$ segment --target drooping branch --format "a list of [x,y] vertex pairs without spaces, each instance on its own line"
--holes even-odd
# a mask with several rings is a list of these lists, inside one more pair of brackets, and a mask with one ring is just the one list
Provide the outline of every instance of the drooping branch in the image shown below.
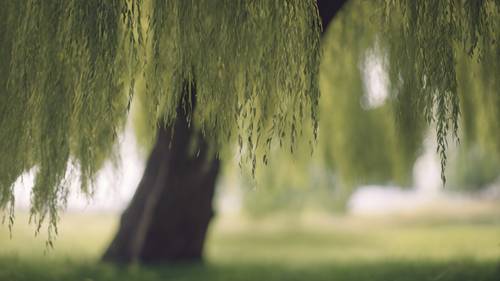
[[117,137],[125,122],[132,96],[142,100],[145,125],[156,129],[159,123],[169,125],[176,121],[178,103],[184,99],[181,89],[185,83],[196,80],[198,109],[194,112],[185,104],[188,121],[207,138],[219,145],[232,144],[238,139],[249,163],[256,163],[257,155],[267,148],[265,140],[278,139],[293,143],[301,126],[307,122],[317,128],[317,111],[319,95],[318,78],[320,26],[315,1],[289,0],[285,9],[280,1],[250,1],[244,0],[224,1],[202,0],[145,1],[137,0],[41,1],[7,1],[0,12],[0,129],[0,154],[3,158],[0,170],[0,210],[13,202],[12,184],[24,172],[33,169],[36,178],[32,196],[32,212],[40,223],[47,216],[54,228],[58,210],[63,206],[68,189],[67,176],[73,167],[82,185],[81,190],[90,194],[93,180],[105,161],[114,157]]

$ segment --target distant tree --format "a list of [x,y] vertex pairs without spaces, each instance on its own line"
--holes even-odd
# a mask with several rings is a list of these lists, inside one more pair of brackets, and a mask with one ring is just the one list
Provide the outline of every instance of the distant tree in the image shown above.
[[[105,255],[106,260],[153,262],[200,258],[205,234],[212,214],[211,201],[219,164],[218,155],[228,154],[232,144],[238,144],[243,164],[249,164],[252,175],[258,166],[267,163],[273,142],[294,151],[298,138],[310,131],[311,147],[318,135],[320,42],[321,26],[326,27],[345,1],[309,0],[266,1],[230,0],[108,0],[56,0],[52,1],[24,0],[5,2],[0,12],[0,156],[0,208],[9,210],[12,222],[14,199],[13,184],[24,171],[34,170],[36,176],[32,194],[32,215],[39,228],[47,216],[49,220],[49,243],[57,229],[58,211],[64,204],[68,191],[66,180],[77,175],[84,193],[91,194],[95,176],[106,160],[115,159],[117,135],[122,130],[132,103],[137,106],[142,129],[149,137],[152,148],[143,178],[129,207],[123,214],[118,234]],[[462,51],[467,51],[466,59],[480,61],[480,68],[493,84],[498,83],[500,48],[499,1],[422,1],[402,0],[398,1],[375,1],[373,14],[362,19],[380,25],[381,31],[374,37],[387,52],[392,98],[396,104],[402,135],[411,136],[422,121],[435,125],[443,170],[446,163],[447,136],[451,132],[458,136],[460,107],[456,61]],[[499,95],[495,92],[487,101],[500,105]],[[490,114],[499,117],[498,105]],[[498,128],[498,118],[492,121],[492,128]],[[359,30],[352,30],[352,36],[360,35]]]

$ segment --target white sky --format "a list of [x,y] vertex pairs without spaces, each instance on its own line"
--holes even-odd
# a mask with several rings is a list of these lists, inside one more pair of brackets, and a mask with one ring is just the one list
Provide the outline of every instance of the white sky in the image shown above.
[[[139,151],[133,133],[131,126],[127,126],[125,133],[120,140],[120,153],[121,157],[119,165],[116,170],[109,164],[105,166],[98,176],[95,194],[92,198],[88,198],[78,190],[78,184],[71,185],[71,192],[68,201],[67,211],[84,212],[109,211],[121,211],[129,202],[141,178],[144,168],[144,160]],[[28,209],[30,200],[30,191],[33,184],[34,176],[34,172],[25,173],[15,184],[16,207],[20,209]]]

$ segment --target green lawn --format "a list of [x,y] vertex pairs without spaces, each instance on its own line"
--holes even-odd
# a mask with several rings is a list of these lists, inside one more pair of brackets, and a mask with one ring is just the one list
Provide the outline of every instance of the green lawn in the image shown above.
[[137,266],[121,267],[99,264],[98,257],[111,237],[117,219],[109,215],[65,215],[60,225],[60,234],[54,249],[45,254],[44,237],[34,238],[33,228],[23,223],[27,218],[19,214],[11,240],[6,226],[0,226],[0,281],[31,280],[35,281],[56,280],[79,280],[83,281],[100,280],[215,280],[241,281],[246,280],[347,280],[351,281],[430,280],[483,280],[500,281],[500,214],[496,212],[485,216],[450,218],[435,217],[361,218],[334,217],[315,215],[303,215],[299,218],[277,217],[256,222],[239,217],[218,219],[212,226],[207,247],[207,262],[203,265],[174,265],[159,267],[141,267]]

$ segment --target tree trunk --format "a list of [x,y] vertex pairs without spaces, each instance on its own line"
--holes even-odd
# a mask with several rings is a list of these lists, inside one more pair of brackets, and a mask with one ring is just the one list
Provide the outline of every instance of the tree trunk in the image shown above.
[[[192,128],[187,123],[182,110],[178,110],[179,117],[173,126],[173,130],[163,128],[159,130],[158,136],[154,147],[148,160],[143,177],[129,206],[122,215],[118,231],[114,239],[103,257],[104,261],[123,263],[137,262],[146,263],[154,263],[178,261],[198,261],[202,259],[204,242],[209,223],[213,215],[212,201],[215,188],[215,184],[219,169],[219,161],[207,152],[207,145],[200,134],[196,135]],[[318,5],[324,29],[346,1],[324,0],[318,0]],[[192,140],[197,140],[197,152],[193,155],[191,147]]]
[[[147,162],[143,177],[129,206],[122,215],[118,231],[114,239],[103,257],[104,261],[123,263],[137,262],[144,263],[151,263],[181,261],[193,261],[202,260],[203,246],[208,226],[213,214],[212,201],[214,193],[216,179],[219,169],[219,160],[213,157],[212,153],[208,153],[207,143],[203,140],[202,136],[189,126],[184,115],[179,115],[172,129],[166,128],[160,128],[155,145]],[[177,114],[183,114],[184,110],[180,109]]]

